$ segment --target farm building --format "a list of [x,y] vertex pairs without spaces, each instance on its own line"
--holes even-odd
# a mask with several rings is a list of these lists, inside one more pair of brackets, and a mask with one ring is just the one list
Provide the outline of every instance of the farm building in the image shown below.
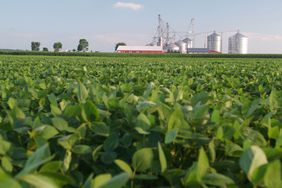
[[116,52],[119,53],[135,53],[152,54],[163,54],[164,52],[162,47],[160,46],[119,46]]
[[188,48],[188,53],[191,54],[208,54],[209,53],[209,49],[207,48]]

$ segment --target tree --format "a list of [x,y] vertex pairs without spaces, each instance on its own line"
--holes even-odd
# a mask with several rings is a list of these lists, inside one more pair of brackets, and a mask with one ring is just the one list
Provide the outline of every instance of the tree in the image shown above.
[[87,40],[85,39],[80,39],[79,42],[79,44],[77,48],[77,51],[81,52],[81,51],[85,52],[88,51],[89,44]]
[[40,42],[33,42],[35,41],[31,42],[31,50],[34,51],[40,51]]
[[127,46],[126,43],[122,42],[120,42],[116,44],[115,47],[115,51],[117,51],[118,47],[121,46]]
[[44,52],[48,52],[49,51],[47,47],[44,47],[43,50]]
[[53,46],[55,52],[59,52],[62,48],[62,46],[63,46],[61,42],[55,42]]

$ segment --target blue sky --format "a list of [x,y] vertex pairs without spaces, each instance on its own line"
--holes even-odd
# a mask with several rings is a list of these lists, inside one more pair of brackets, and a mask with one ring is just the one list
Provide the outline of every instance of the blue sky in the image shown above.
[[[156,29],[157,21],[157,15],[161,14],[164,20],[168,22],[177,31],[186,31],[189,25],[189,21],[193,16],[196,20],[196,32],[206,32],[214,30],[221,31],[233,31],[240,29],[241,32],[249,37],[249,51],[252,53],[282,53],[282,14],[281,10],[282,4],[282,0],[180,0],[130,0],[126,1],[120,0],[47,0],[6,0],[8,1],[1,0],[0,5],[0,48],[29,49],[31,41],[41,41],[41,47],[47,47],[51,50],[53,42],[62,41],[64,50],[76,48],[79,38],[87,38],[90,44],[90,49],[94,51],[112,51],[116,42],[123,41],[130,45],[140,45],[149,43],[151,41]],[[202,47],[204,43],[204,36],[197,36],[196,43],[198,47]],[[225,33],[223,42],[225,52],[227,49],[227,37],[234,33]]]

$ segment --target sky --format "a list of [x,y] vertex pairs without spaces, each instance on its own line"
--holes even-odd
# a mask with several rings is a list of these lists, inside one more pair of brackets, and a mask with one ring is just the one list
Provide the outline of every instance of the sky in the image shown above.
[[[117,42],[124,42],[128,45],[144,45],[150,43],[156,31],[157,23],[157,15],[161,14],[163,19],[170,24],[175,31],[184,32],[188,31],[190,19],[195,17],[195,33],[203,33],[213,31],[223,32],[223,51],[227,51],[228,37],[234,34],[238,29],[245,35],[249,37],[249,53],[282,53],[282,0],[276,0],[177,0],[129,0],[125,1],[121,0],[47,0],[0,0],[0,49],[30,49],[30,45],[31,41],[37,41],[41,42],[41,47],[47,47],[52,50],[53,43],[59,41],[63,43],[63,50],[71,50],[77,48],[78,42],[80,38],[86,38],[89,42],[91,51],[99,51],[112,52]],[[204,47],[204,35],[197,35],[196,40],[196,47]]]

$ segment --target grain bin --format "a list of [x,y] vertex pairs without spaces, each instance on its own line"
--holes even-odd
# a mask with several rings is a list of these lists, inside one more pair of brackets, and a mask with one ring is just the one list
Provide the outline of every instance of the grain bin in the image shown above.
[[209,51],[216,52],[222,52],[222,38],[220,34],[219,34],[214,31],[212,34],[207,37],[208,47]]
[[187,54],[187,44],[181,40],[177,42],[176,43],[176,44],[179,48],[179,52],[182,54]]
[[179,46],[178,46],[174,43],[170,43],[167,48],[167,51],[171,53],[179,53],[180,49]]
[[248,38],[244,35],[243,35],[239,32],[237,32],[237,33],[229,38],[228,50],[229,54],[247,54],[248,52]]
[[193,40],[190,38],[186,38],[183,40],[184,44],[185,42],[188,49],[190,48],[193,48]]

